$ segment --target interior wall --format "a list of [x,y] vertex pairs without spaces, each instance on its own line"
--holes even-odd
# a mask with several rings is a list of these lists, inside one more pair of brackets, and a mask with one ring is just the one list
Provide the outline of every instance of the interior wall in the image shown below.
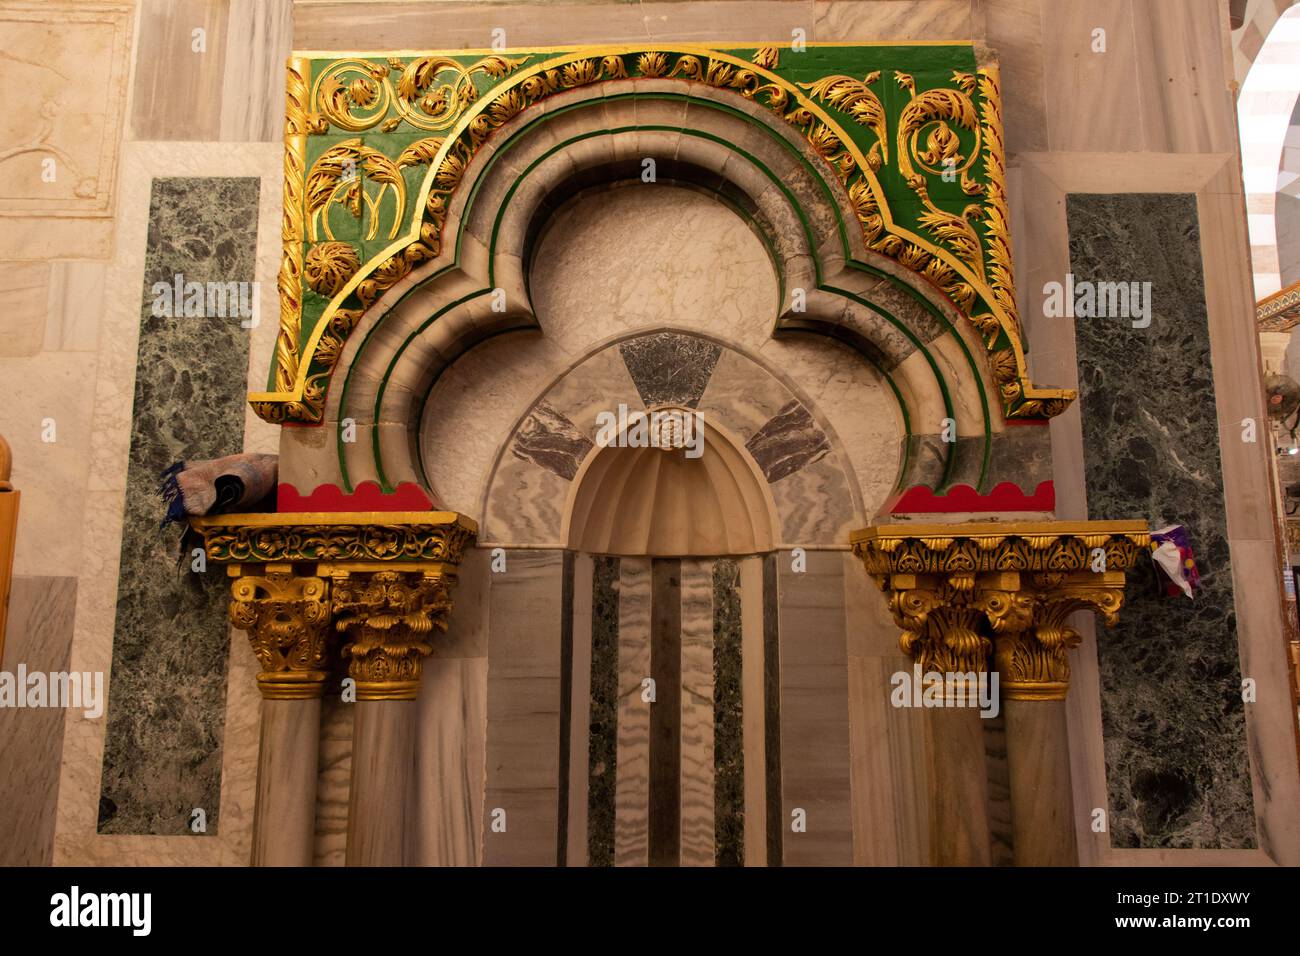
[[[54,125],[51,142],[78,158],[103,190],[68,211],[35,180],[7,176],[1,297],[9,332],[0,341],[0,378],[13,387],[0,424],[14,448],[14,484],[23,491],[14,595],[46,591],[60,604],[48,613],[10,616],[26,633],[10,647],[62,645],[75,669],[109,672],[126,492],[126,470],[152,177],[260,176],[257,281],[264,320],[250,342],[249,387],[262,387],[273,344],[278,243],[283,61],[291,49],[395,49],[485,46],[498,26],[512,45],[674,38],[732,40],[787,37],[797,27],[812,41],[976,40],[1001,60],[1017,276],[1034,380],[1069,386],[1077,382],[1073,326],[1042,315],[1039,290],[1069,272],[1066,193],[1191,192],[1197,196],[1219,429],[1229,438],[1245,416],[1263,417],[1251,323],[1250,266],[1229,85],[1233,55],[1222,4],[1204,0],[890,0],[745,3],[742,17],[733,2],[611,4],[276,2],[245,0],[142,0],[138,3],[45,3],[31,15],[79,65],[62,73],[10,59],[0,65],[7,88],[30,89],[32,109],[69,92],[68,75],[96,76],[106,104],[98,157],[83,157],[90,114]],[[1073,673],[1071,743],[1080,848],[1084,863],[1300,860],[1294,729],[1279,638],[1281,599],[1253,590],[1251,601],[1237,601],[1241,669],[1260,681],[1260,702],[1245,711],[1260,853],[1148,847],[1120,854],[1089,827],[1090,810],[1108,805],[1097,664],[1089,621]],[[72,864],[103,862],[246,863],[251,835],[251,774],[259,722],[253,659],[241,634],[231,646],[224,697],[220,834],[147,837],[96,834],[104,723],[65,714],[63,754],[30,741],[61,775],[54,860]],[[1273,579],[1277,563],[1263,446],[1223,441],[1223,477],[1234,586]],[[1060,517],[1085,516],[1083,433],[1076,408],[1050,428]],[[459,387],[513,388],[491,373],[508,351],[503,340],[475,353],[482,364]],[[275,450],[274,432],[242,404],[245,450]],[[38,115],[15,112],[13,120],[25,143],[40,127]],[[500,391],[506,407],[520,407],[545,384],[536,380],[515,397]],[[515,337],[513,345],[525,359],[536,356],[546,339]],[[85,28],[74,20],[93,8],[111,28]],[[833,373],[827,390],[854,390],[860,380]],[[41,442],[42,421],[57,420],[59,441]],[[1106,29],[1107,53],[1091,52],[1093,30]],[[204,52],[191,49],[195,27],[205,30]],[[856,445],[850,427],[834,425],[851,451]],[[475,467],[473,482],[482,482],[491,448]],[[75,577],[75,593],[56,580]],[[16,825],[4,817],[0,839]]]

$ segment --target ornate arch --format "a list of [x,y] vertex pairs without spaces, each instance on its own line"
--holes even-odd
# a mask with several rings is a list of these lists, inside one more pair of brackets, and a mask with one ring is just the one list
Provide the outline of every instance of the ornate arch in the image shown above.
[[[814,240],[813,263],[818,279],[850,267],[903,276],[934,290],[968,322],[987,355],[988,369],[1007,418],[1040,419],[1059,413],[1074,396],[1069,390],[1036,388],[1027,378],[1011,268],[997,68],[977,65],[971,47],[812,47],[800,54],[771,47],[727,49],[677,44],[528,51],[292,58],[289,67],[280,331],[268,392],[249,395],[259,415],[273,422],[320,423],[333,370],[364,314],[414,286],[413,273],[445,256],[459,224],[450,220],[470,164],[498,146],[497,133],[527,112],[546,110],[559,94],[613,97],[661,79],[685,82],[700,99],[758,105],[778,118],[820,158],[817,173],[852,208],[853,235],[840,223],[838,257]],[[336,230],[340,210],[356,219]]]

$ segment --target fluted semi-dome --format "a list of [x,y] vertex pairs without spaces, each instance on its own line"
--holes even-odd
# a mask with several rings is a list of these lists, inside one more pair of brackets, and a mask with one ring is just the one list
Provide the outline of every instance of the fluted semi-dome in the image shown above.
[[619,555],[679,556],[741,555],[771,551],[775,546],[773,511],[766,488],[750,457],[722,430],[707,428],[701,457],[689,458],[679,448],[604,446],[589,455],[575,480],[563,529],[568,548],[592,553]]

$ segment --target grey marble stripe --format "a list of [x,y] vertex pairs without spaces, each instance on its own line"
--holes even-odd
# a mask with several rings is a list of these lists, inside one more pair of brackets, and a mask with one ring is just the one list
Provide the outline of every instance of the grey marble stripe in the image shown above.
[[1255,847],[1255,825],[1241,689],[1241,679],[1196,200],[1191,194],[1069,195],[1067,207],[1071,269],[1077,282],[1152,282],[1150,325],[1136,329],[1131,318],[1075,318],[1089,518],[1098,519],[1146,518],[1156,528],[1178,521],[1187,525],[1205,587],[1193,601],[1157,596],[1145,568],[1131,575],[1118,628],[1096,630],[1113,847],[1238,848]]
[[762,588],[763,594],[762,627],[764,664],[763,671],[763,694],[765,711],[764,736],[766,823],[766,861],[768,866],[781,866],[783,859],[783,840],[785,821],[782,804],[780,671],[780,652],[778,624],[778,591],[777,554],[770,553],[762,557]]
[[207,834],[217,833],[221,777],[221,756],[230,632],[226,617],[227,580],[218,567],[202,575],[177,574],[175,534],[159,534],[160,502],[155,493],[159,472],[176,460],[214,458],[242,450],[249,335],[238,318],[154,317],[152,285],[172,282],[179,273],[185,282],[253,282],[259,181],[254,178],[155,179],[152,190],[132,420],[108,716],[104,749],[98,832],[112,834],[188,835],[195,809],[205,812]]
[[713,560],[683,559],[681,563],[680,647],[681,699],[680,713],[681,733],[680,791],[681,795],[680,862],[682,866],[713,866],[715,862],[715,758],[713,604]]
[[680,864],[682,794],[681,790],[682,722],[681,702],[682,692],[682,561],[655,558],[651,566],[650,658],[656,696],[649,706],[649,760],[650,774],[648,834],[649,864],[653,866],[675,866]]
[[995,717],[981,720],[988,773],[988,812],[992,866],[1011,866],[1013,861],[1013,838],[1010,781],[1007,754],[1005,717],[1000,713]]
[[829,440],[806,407],[794,399],[783,407],[746,442],[746,447],[762,470],[768,482],[773,483],[824,457],[831,449]]
[[651,676],[651,563],[649,558],[622,558],[619,563],[617,764],[614,863],[618,866],[644,866],[649,864],[649,832],[651,704],[642,699],[643,681]]

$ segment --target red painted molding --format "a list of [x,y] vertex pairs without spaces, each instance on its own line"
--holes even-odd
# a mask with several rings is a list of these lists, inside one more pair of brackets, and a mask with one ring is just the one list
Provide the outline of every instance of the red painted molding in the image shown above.
[[407,512],[435,510],[433,502],[419,485],[409,482],[400,483],[394,492],[385,495],[376,481],[363,481],[349,494],[333,483],[320,484],[309,494],[304,496],[291,483],[279,483],[277,491],[277,512]]
[[1029,495],[1013,482],[1001,482],[986,495],[980,495],[973,487],[963,484],[953,486],[940,496],[927,486],[913,486],[902,493],[893,504],[884,509],[889,513],[1029,512],[1053,511],[1055,507],[1054,483],[1049,480],[1040,483],[1033,494]]

